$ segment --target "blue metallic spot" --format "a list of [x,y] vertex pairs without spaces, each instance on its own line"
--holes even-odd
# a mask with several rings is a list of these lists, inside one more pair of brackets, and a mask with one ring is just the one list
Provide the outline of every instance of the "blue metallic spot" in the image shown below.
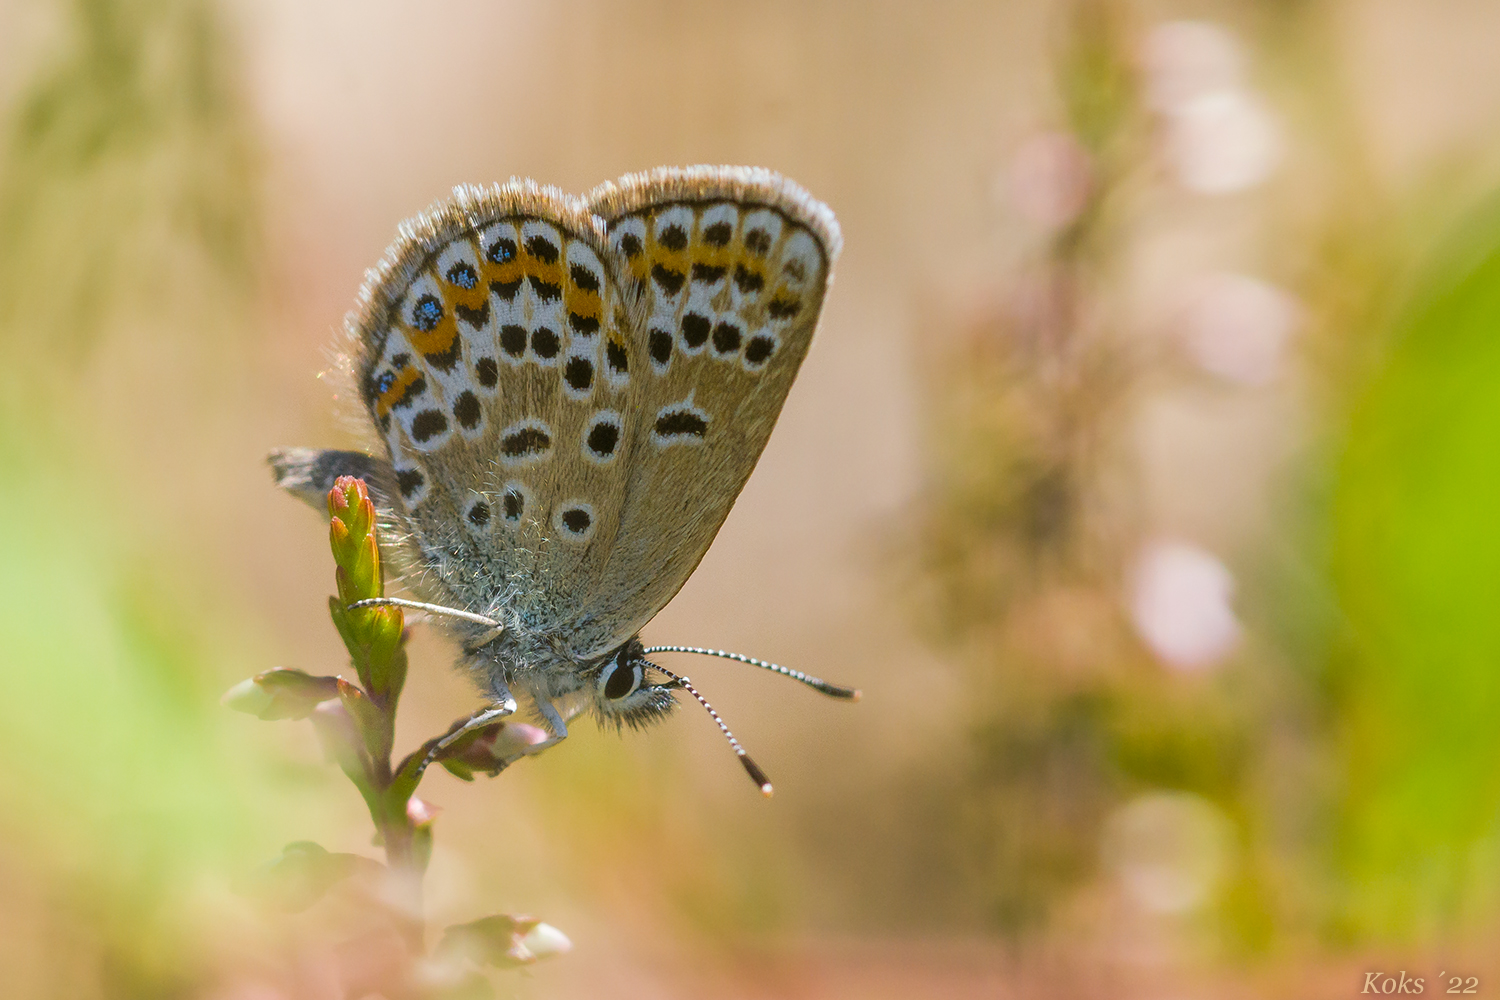
[[412,311],[412,326],[423,332],[428,332],[436,327],[443,317],[443,310],[441,304],[437,298],[429,294],[421,296],[415,304]]

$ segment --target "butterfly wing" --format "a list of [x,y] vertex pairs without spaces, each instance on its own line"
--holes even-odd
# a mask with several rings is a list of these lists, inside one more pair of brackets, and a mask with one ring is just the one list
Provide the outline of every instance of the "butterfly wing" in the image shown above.
[[608,652],[636,633],[678,591],[704,554],[756,463],[811,341],[840,236],[831,213],[795,185],[767,171],[742,168],[688,168],[627,177],[578,200],[522,181],[482,191],[468,188],[408,224],[369,279],[348,325],[360,393],[390,458],[391,504],[413,567],[406,583],[427,600],[494,616],[578,661]]
[[578,200],[524,181],[485,190],[459,188],[454,198],[401,227],[401,236],[366,282],[360,310],[349,321],[360,393],[389,454],[396,487],[393,505],[414,567],[406,583],[428,600],[500,617],[525,632],[554,633],[573,615],[588,581],[601,575],[620,523],[631,441],[624,428],[628,382],[625,329],[639,292],[614,272],[601,223]]
[[761,454],[812,338],[841,237],[831,212],[795,184],[758,168],[695,168],[658,170],[601,186],[586,198],[589,211],[603,219],[620,274],[637,287],[640,301],[630,316],[629,459],[614,541],[565,635],[572,653],[581,659],[607,651],[634,634],[675,595],[702,558]]

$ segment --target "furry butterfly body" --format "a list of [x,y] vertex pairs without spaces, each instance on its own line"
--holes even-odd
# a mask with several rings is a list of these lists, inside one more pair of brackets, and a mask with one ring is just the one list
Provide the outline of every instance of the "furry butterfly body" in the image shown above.
[[[692,685],[648,661],[638,633],[683,585],[706,551],[757,461],[812,339],[841,237],[831,212],[796,185],[762,169],[697,167],[628,176],[577,199],[523,180],[486,189],[459,188],[451,199],[409,222],[367,282],[348,324],[351,372],[382,455],[293,449],[272,455],[280,483],[310,499],[341,473],[362,474],[376,491],[400,541],[405,586],[426,603],[462,613],[441,618],[464,646],[463,662],[502,713],[514,709],[513,691],[531,699],[556,740],[566,735],[566,720],[584,709],[617,723],[636,725],[658,719],[677,705],[672,692]],[[668,680],[648,684],[653,669]]]

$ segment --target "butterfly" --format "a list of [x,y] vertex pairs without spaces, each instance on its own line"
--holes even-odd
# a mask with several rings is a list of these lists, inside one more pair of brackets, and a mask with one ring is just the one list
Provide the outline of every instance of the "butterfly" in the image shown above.
[[639,633],[686,582],[713,540],[761,454],[813,337],[842,237],[832,212],[796,184],[762,168],[700,166],[629,175],[576,198],[525,179],[483,189],[466,187],[400,227],[398,238],[368,277],[346,326],[348,367],[377,445],[375,453],[285,448],[270,456],[279,485],[317,506],[339,474],[364,477],[398,540],[403,585],[422,600],[380,599],[432,613],[462,645],[462,663],[490,701],[461,732],[516,712],[516,693],[531,701],[549,736],[533,752],[567,738],[569,720],[587,710],[602,722],[639,727],[659,721],[677,707],[676,691],[686,691],[708,710],[753,780],[769,795],[772,785],[691,681],[647,659],[658,652],[688,652],[729,658],[789,676],[835,698],[856,699],[859,692],[756,658],[699,647],[644,645]]

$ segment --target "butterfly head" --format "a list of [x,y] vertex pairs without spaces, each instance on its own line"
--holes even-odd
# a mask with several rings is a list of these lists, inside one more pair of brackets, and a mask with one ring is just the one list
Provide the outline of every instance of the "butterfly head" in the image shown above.
[[679,685],[673,680],[664,684],[651,682],[649,672],[654,668],[646,659],[644,647],[638,638],[632,638],[593,667],[591,674],[594,708],[600,720],[611,720],[618,726],[642,727],[663,719],[675,709],[678,704],[673,692]]

